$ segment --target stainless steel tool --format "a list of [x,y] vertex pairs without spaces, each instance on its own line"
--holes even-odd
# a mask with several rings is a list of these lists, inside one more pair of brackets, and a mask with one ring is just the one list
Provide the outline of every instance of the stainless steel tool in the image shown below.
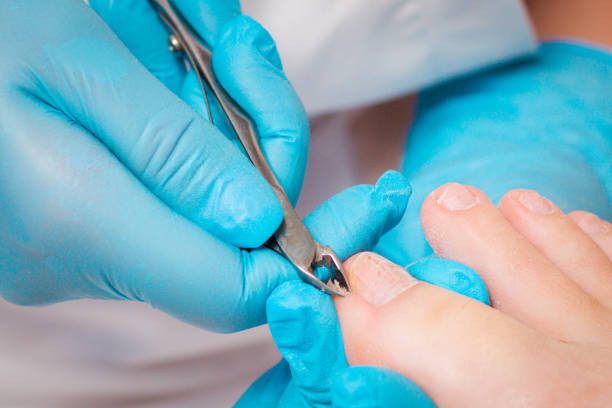
[[[303,279],[329,294],[341,296],[351,291],[340,260],[332,249],[317,242],[297,214],[282,187],[279,183],[266,160],[259,145],[256,127],[250,118],[226,92],[217,80],[211,65],[211,51],[200,37],[181,14],[179,10],[173,6],[169,0],[149,0],[172,32],[169,38],[170,49],[177,52],[184,52],[200,81],[206,101],[208,113],[212,119],[205,86],[211,91],[231,124],[252,163],[273,189],[282,207],[284,215],[283,221],[271,240],[267,245],[288,259],[298,270]],[[319,267],[326,267],[329,274],[331,284],[323,282],[314,271]]]

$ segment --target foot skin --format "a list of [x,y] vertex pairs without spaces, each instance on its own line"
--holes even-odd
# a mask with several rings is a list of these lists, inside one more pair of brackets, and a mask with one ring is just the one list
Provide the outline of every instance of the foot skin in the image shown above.
[[497,209],[482,192],[474,188],[453,183],[438,188],[424,202],[421,215],[423,228],[431,246],[439,256],[465,264],[478,272],[488,287],[493,307],[414,279],[403,269],[372,253],[360,253],[346,262],[348,277],[354,290],[351,296],[335,299],[348,361],[352,365],[380,365],[399,371],[420,385],[438,406],[487,407],[543,407],[610,406],[612,397],[612,225],[585,211],[565,215],[551,202],[532,191],[516,190],[508,192]]

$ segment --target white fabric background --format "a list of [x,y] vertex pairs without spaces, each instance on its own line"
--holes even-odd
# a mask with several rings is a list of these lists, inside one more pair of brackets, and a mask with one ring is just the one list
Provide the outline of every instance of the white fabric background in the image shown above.
[[311,115],[364,105],[396,97],[453,76],[532,51],[536,44],[522,2],[517,0],[264,0],[242,0],[243,11],[252,16],[271,32],[276,41],[287,74]]

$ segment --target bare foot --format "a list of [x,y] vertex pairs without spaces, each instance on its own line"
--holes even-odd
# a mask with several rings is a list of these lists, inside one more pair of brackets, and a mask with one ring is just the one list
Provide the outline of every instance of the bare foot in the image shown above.
[[414,279],[403,269],[372,253],[360,253],[346,262],[347,270],[354,294],[335,301],[348,360],[351,365],[381,365],[397,370],[419,384],[439,406],[488,407],[524,406],[534,407],[609,407],[612,403],[612,225],[588,213],[578,211],[566,216],[554,204],[532,191],[516,190],[508,192],[497,209],[482,192],[472,187],[448,183],[434,191],[422,205],[422,224],[428,240],[439,256],[460,262],[474,269],[482,276],[489,290],[493,308],[463,296]]

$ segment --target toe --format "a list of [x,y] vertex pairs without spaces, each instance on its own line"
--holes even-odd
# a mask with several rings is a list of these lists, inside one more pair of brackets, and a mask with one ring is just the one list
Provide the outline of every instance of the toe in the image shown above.
[[[554,204],[534,191],[528,190],[514,190],[509,192],[502,198],[499,207],[505,217],[517,231],[525,237],[563,272],[586,292],[603,304],[612,307],[612,262],[591,237],[580,228]],[[588,216],[583,216],[582,221],[591,222]]]
[[[336,306],[348,360],[351,365],[374,365],[386,367],[399,372],[412,380],[431,397],[437,406],[482,406],[484,400],[488,406],[502,406],[516,400],[516,390],[520,389],[522,406],[547,406],[542,399],[542,387],[534,387],[538,378],[547,378],[552,383],[549,375],[552,365],[556,368],[557,356],[563,356],[561,363],[570,366],[574,358],[567,344],[548,339],[498,311],[472,299],[423,282],[397,290],[397,282],[411,281],[405,270],[384,260],[376,259],[372,262],[367,256],[362,256],[345,267],[350,281],[368,281],[381,292],[392,295],[381,303],[380,296],[365,286],[356,286],[350,296],[335,299]],[[535,356],[547,363],[538,366]]]
[[612,224],[609,222],[601,219],[594,214],[584,211],[575,211],[569,214],[569,218],[579,226],[584,232],[590,236],[593,240],[612,261]]
[[482,192],[473,187],[452,183],[436,189],[423,203],[421,214],[423,230],[434,251],[441,257],[459,262],[475,270],[483,279],[489,291],[492,305],[531,327],[558,338],[579,340],[603,335],[598,321],[605,321],[607,314],[604,308],[563,273],[543,254],[518,232]]

